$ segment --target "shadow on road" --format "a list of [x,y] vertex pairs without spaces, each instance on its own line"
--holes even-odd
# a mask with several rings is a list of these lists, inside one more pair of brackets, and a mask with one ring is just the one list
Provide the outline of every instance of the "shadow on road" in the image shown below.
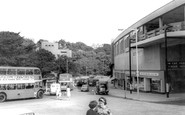
[[162,104],[175,105],[181,106],[185,106],[185,100],[177,100],[173,101],[169,101],[157,102],[151,102],[153,103]]

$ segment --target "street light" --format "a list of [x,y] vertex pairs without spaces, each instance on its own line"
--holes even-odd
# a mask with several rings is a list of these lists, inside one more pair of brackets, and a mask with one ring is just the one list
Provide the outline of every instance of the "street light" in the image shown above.
[[167,32],[169,29],[169,28],[173,27],[169,25],[166,25],[164,29],[165,29],[164,32],[165,46],[165,69],[166,73],[165,73],[166,87],[166,97],[169,98],[169,87],[168,74],[168,62],[167,57],[168,59],[167,50],[167,39],[168,35],[167,37]]

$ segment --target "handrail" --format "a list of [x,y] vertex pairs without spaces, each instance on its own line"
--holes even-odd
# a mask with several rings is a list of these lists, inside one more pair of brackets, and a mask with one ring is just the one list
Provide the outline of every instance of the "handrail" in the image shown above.
[[[154,37],[164,33],[164,29],[166,28],[165,24],[163,27],[155,29],[144,34],[142,34],[138,36],[139,38],[138,37],[139,41],[144,41],[142,40],[148,39],[152,37]],[[183,22],[178,22],[167,24],[171,26],[173,26],[168,30],[171,32],[180,31],[185,30],[185,21],[181,21]],[[134,37],[133,35],[132,38]]]

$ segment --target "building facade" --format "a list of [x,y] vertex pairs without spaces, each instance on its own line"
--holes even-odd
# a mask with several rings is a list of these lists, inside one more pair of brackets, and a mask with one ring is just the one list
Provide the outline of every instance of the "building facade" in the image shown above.
[[[135,90],[139,84],[139,91],[150,92],[167,93],[167,88],[166,84],[170,84],[172,86],[173,92],[185,92],[185,0],[173,0],[173,1],[158,9],[140,20],[125,30],[112,41],[112,62],[114,65],[113,71],[113,75],[116,79],[118,86],[123,87],[129,89],[129,85],[127,84],[131,84]],[[138,80],[136,74],[136,70],[138,70]],[[138,63],[136,62],[138,58]]]
[[47,41],[42,41],[41,44],[41,48],[49,51],[54,54],[56,58],[57,58],[62,55],[66,55],[68,57],[72,57],[72,51],[68,49],[64,46],[62,46],[57,42],[52,43]]

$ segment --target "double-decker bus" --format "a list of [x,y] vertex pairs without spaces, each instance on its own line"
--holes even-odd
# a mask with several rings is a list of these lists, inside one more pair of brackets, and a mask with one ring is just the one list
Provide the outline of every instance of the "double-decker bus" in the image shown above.
[[59,81],[57,82],[59,82],[61,86],[61,90],[66,90],[69,85],[69,87],[72,91],[74,87],[74,82],[71,74],[65,73],[64,74],[60,74],[59,77]]
[[42,82],[42,78],[40,69],[36,67],[4,67],[0,66],[0,102],[3,102],[7,100],[13,99],[30,98],[34,97],[37,98],[42,98],[44,93]]

